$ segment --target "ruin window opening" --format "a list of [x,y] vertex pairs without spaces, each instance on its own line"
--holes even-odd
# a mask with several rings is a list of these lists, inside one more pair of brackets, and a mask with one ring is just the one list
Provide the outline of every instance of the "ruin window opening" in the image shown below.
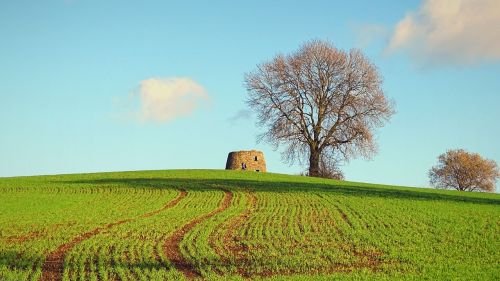
[[256,155],[254,158],[255,161],[258,161],[258,157]]

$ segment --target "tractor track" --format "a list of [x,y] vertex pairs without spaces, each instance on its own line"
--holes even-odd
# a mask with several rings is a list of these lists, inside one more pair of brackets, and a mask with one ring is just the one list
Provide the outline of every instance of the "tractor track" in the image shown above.
[[64,259],[68,252],[79,243],[115,226],[156,215],[162,211],[173,207],[181,201],[188,193],[184,190],[180,190],[179,195],[161,208],[141,215],[137,217],[120,220],[94,229],[90,231],[74,237],[70,242],[60,245],[56,250],[48,254],[44,263],[43,262],[41,281],[55,281],[62,280],[64,268]]
[[225,193],[224,198],[219,205],[218,209],[215,209],[209,213],[204,214],[196,218],[175,231],[172,235],[168,237],[163,246],[163,250],[166,256],[177,270],[183,273],[185,277],[189,279],[193,279],[197,277],[200,277],[200,273],[195,269],[193,265],[188,262],[182,254],[180,247],[180,244],[186,234],[191,230],[197,225],[202,222],[229,208],[233,197],[233,193],[229,190],[223,189]]
[[244,211],[237,216],[230,219],[227,225],[224,226],[222,238],[222,248],[218,248],[216,241],[219,233],[213,232],[210,238],[210,245],[220,257],[224,265],[225,264],[229,264],[232,259],[238,266],[237,272],[243,277],[249,277],[244,268],[245,260],[245,254],[248,250],[247,246],[241,242],[242,238],[236,232],[236,230],[241,228],[248,220],[250,216],[254,213],[257,207],[257,198],[253,192],[248,191],[244,193],[247,198],[247,204]]

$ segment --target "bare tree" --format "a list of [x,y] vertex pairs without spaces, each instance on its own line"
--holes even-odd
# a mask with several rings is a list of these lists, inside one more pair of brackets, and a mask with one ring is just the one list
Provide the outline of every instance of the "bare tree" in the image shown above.
[[245,75],[245,83],[248,93],[247,105],[258,113],[259,124],[267,129],[258,139],[267,141],[277,147],[281,144],[287,145],[282,155],[288,162],[308,160],[310,176],[320,176],[321,160],[332,159],[335,163],[358,156],[370,157],[376,150],[372,129],[382,126],[394,112],[392,103],[386,98],[381,88],[382,80],[375,66],[358,50],[342,51],[335,48],[331,43],[323,41],[312,41],[305,44],[296,52],[289,55],[278,55],[271,61],[258,65],[256,70]]
[[339,180],[343,180],[345,179],[344,175],[340,169],[339,170],[339,165],[336,159],[334,158],[329,158],[324,155],[321,158],[320,156],[319,172],[318,176],[324,178],[334,179]]
[[[333,179],[338,180],[343,180],[345,179],[344,175],[340,169],[336,159],[332,158],[329,158],[321,157],[319,167],[318,177]],[[301,173],[300,174],[300,175],[305,176],[309,176],[309,170],[307,170]]]
[[495,161],[482,158],[478,153],[470,153],[462,149],[456,150],[449,150],[438,157],[438,164],[429,171],[430,183],[437,188],[448,189],[454,189],[462,191],[480,191],[495,192],[495,183],[500,175],[497,165]]

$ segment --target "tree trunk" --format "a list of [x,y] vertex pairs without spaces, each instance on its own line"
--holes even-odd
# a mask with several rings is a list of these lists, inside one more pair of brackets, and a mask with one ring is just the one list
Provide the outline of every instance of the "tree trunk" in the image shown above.
[[310,153],[309,166],[309,176],[316,177],[320,176],[319,175],[319,168],[320,156],[320,152],[316,150],[311,149]]

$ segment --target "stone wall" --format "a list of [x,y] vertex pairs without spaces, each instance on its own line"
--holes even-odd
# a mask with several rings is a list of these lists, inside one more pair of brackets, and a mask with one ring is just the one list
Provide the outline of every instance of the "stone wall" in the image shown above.
[[266,172],[266,165],[264,155],[261,151],[252,150],[250,151],[240,151],[230,152],[228,155],[226,165],[226,170],[242,170],[242,163],[246,163],[246,170],[251,171]]

